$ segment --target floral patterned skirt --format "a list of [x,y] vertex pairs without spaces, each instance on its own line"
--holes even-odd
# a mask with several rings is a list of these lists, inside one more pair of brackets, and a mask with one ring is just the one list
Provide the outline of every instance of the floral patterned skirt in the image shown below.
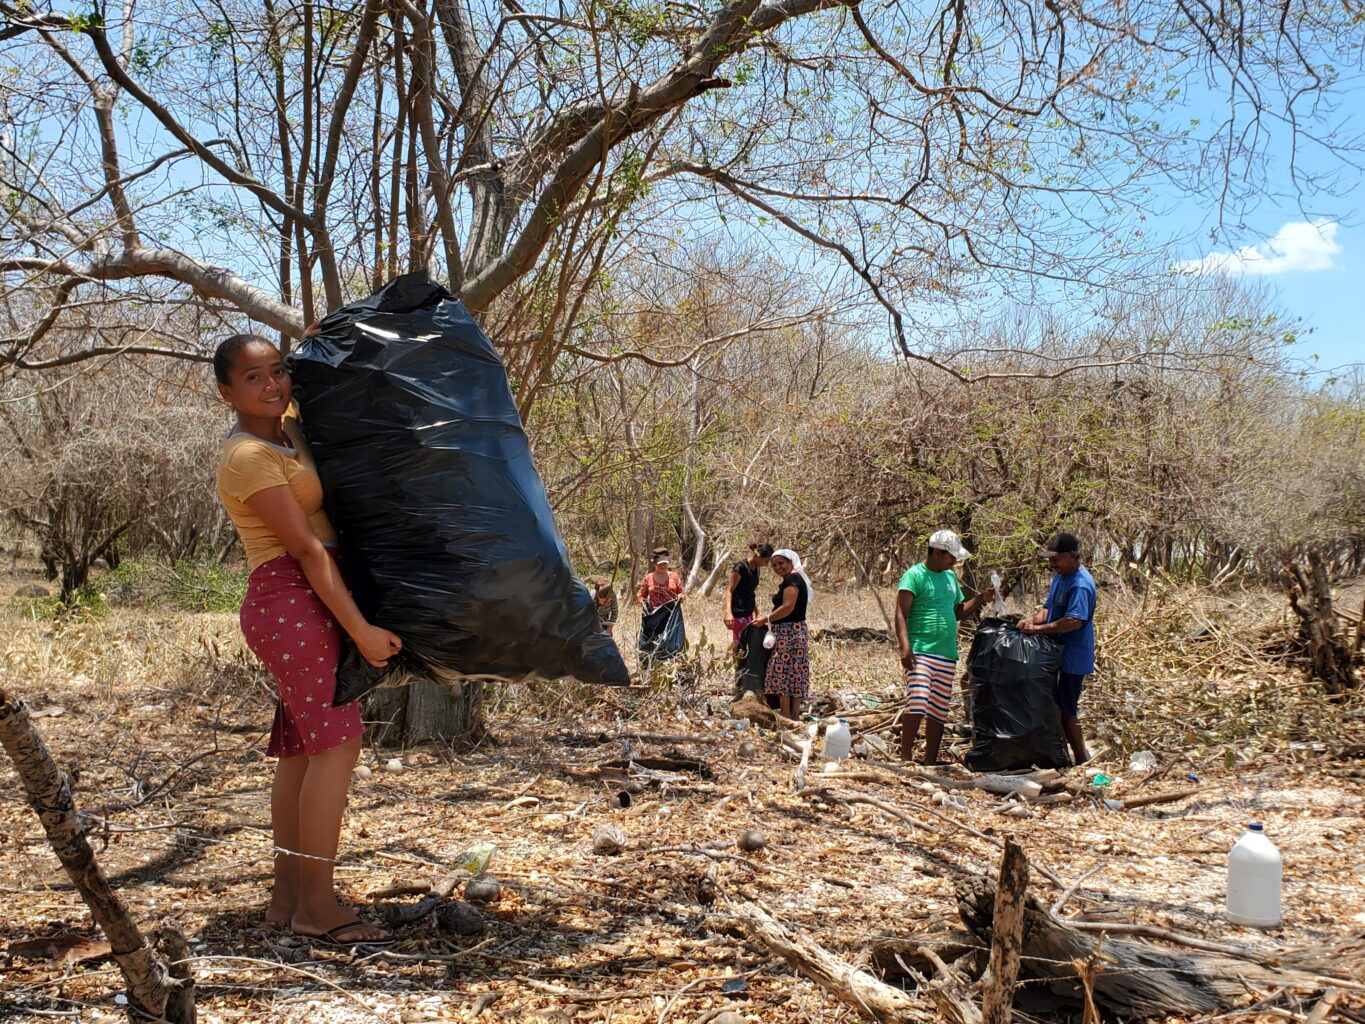
[[808,624],[804,621],[791,623],[778,621],[769,625],[777,643],[771,652],[766,672],[764,689],[766,694],[775,694],[803,700],[809,696],[810,687],[809,640]]
[[732,650],[738,654],[741,642],[741,636],[744,630],[756,617],[756,613],[750,612],[748,615],[737,617],[733,620],[734,624],[731,628],[732,636]]
[[263,661],[278,683],[278,699],[267,754],[282,758],[323,753],[359,735],[364,731],[357,702],[333,708],[342,631],[332,614],[312,588],[298,561],[286,554],[264,563],[252,572],[239,617],[249,648]]

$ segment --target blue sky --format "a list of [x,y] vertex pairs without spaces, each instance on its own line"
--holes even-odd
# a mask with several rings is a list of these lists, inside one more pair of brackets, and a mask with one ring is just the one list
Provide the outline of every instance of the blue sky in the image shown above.
[[[1156,222],[1180,239],[1172,251],[1178,266],[1219,269],[1268,288],[1289,316],[1302,319],[1305,329],[1293,351],[1326,377],[1333,370],[1351,364],[1365,364],[1365,221],[1359,200],[1362,171],[1351,163],[1361,161],[1362,154],[1333,154],[1306,144],[1294,155],[1304,175],[1333,181],[1332,190],[1302,194],[1290,182],[1288,140],[1278,140],[1269,157],[1267,196],[1245,211],[1237,227],[1224,227],[1219,242],[1209,240],[1210,228],[1216,224],[1215,198],[1198,194],[1171,198],[1172,206]],[[1334,142],[1365,136],[1365,91],[1356,82],[1344,85],[1336,95]]]
[[[1232,233],[1239,244],[1180,245],[1177,250],[1185,257],[1181,267],[1221,269],[1255,284],[1267,285],[1287,315],[1301,319],[1305,328],[1293,351],[1316,370],[1328,373],[1351,363],[1365,363],[1365,229],[1354,201],[1348,196],[1339,200],[1336,212],[1307,218],[1298,210],[1268,204],[1249,217],[1246,229]],[[1200,205],[1197,199],[1187,199],[1184,205],[1195,213]]]

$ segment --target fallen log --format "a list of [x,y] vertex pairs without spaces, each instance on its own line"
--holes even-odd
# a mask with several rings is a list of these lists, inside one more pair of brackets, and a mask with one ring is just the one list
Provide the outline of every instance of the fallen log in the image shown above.
[[[1173,949],[1081,931],[1053,918],[1037,900],[1028,896],[1024,911],[1021,968],[1023,977],[1051,982],[1052,991],[1082,1006],[1086,995],[1081,973],[1100,947],[1090,982],[1095,1003],[1104,1011],[1128,1018],[1203,1013],[1231,1007],[1244,999],[1249,989],[1292,986],[1318,987],[1312,975],[1283,967],[1271,968],[1248,960],[1190,949]],[[958,880],[956,891],[959,913],[968,930],[982,943],[990,941],[997,898],[989,881],[978,877]]]
[[765,728],[802,729],[802,723],[788,718],[768,707],[763,699],[750,691],[746,691],[740,698],[732,703],[728,710],[729,717],[748,720],[753,724]]
[[686,758],[635,756],[627,759],[618,759],[601,762],[598,766],[598,772],[631,772],[637,769],[645,769],[653,771],[692,773],[704,779],[714,778],[714,773],[708,764],[701,760]]
[[1202,793],[1201,789],[1196,787],[1177,790],[1124,799],[1119,800],[1122,809],[1129,810],[1152,805],[1175,802]]
[[167,954],[173,959],[184,961],[185,941],[182,933],[167,924],[160,932],[165,944],[160,949],[147,941],[117,892],[111,887],[86,837],[91,826],[76,809],[69,777],[58,768],[44,740],[32,724],[26,704],[0,689],[0,745],[9,755],[29,803],[39,819],[51,847],[94,919],[109,941],[112,954],[126,982],[129,1014],[176,1024],[193,1024],[196,1018],[193,976],[183,965],[173,968]]
[[925,954],[925,950],[933,950],[941,960],[952,962],[960,961],[965,957],[975,957],[979,961],[966,972],[975,978],[984,972],[987,950],[974,935],[964,930],[908,936],[888,936],[875,939],[868,944],[867,952],[880,975],[892,977],[910,977],[909,971],[931,977],[936,967]]
[[814,982],[850,1006],[888,1024],[897,1024],[922,1021],[924,1014],[912,997],[839,959],[807,937],[797,934],[773,918],[757,904],[745,902],[736,907],[736,920],[741,930]]

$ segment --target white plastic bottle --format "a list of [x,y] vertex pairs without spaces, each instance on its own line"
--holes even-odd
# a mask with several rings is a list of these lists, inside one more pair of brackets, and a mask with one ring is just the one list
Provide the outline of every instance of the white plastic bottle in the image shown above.
[[1261,928],[1275,928],[1281,924],[1282,857],[1276,847],[1265,835],[1261,822],[1252,822],[1245,833],[1230,851],[1228,861],[1226,917],[1232,923]]
[[825,733],[823,751],[824,757],[829,760],[842,760],[848,758],[850,752],[851,740],[850,731],[845,719],[839,718],[836,724],[827,728]]

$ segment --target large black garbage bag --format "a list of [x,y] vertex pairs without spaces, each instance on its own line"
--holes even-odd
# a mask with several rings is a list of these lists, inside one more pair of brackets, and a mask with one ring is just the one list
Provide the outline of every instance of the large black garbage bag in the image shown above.
[[769,631],[767,626],[756,626],[749,623],[740,633],[737,654],[734,695],[737,700],[747,691],[763,697],[767,665],[772,652],[763,646],[763,641]]
[[451,682],[464,678],[574,677],[592,683],[627,684],[629,675],[615,643],[602,630],[590,591],[574,577],[532,458],[502,361],[463,305],[423,272],[398,277],[373,295],[331,313],[290,359],[295,393],[341,544],[344,573],[364,615],[404,639],[403,653],[383,672],[372,670],[351,647],[338,673],[337,703],[412,675]]
[[973,771],[998,771],[1031,767],[1066,767],[1071,761],[1054,692],[1062,656],[1062,643],[1051,636],[1021,633],[1013,623],[1000,618],[987,618],[978,626],[968,659],[973,744],[964,762]]
[[642,625],[637,645],[642,665],[669,660],[682,652],[685,641],[685,628],[681,603],[671,599],[654,610],[642,612]]

